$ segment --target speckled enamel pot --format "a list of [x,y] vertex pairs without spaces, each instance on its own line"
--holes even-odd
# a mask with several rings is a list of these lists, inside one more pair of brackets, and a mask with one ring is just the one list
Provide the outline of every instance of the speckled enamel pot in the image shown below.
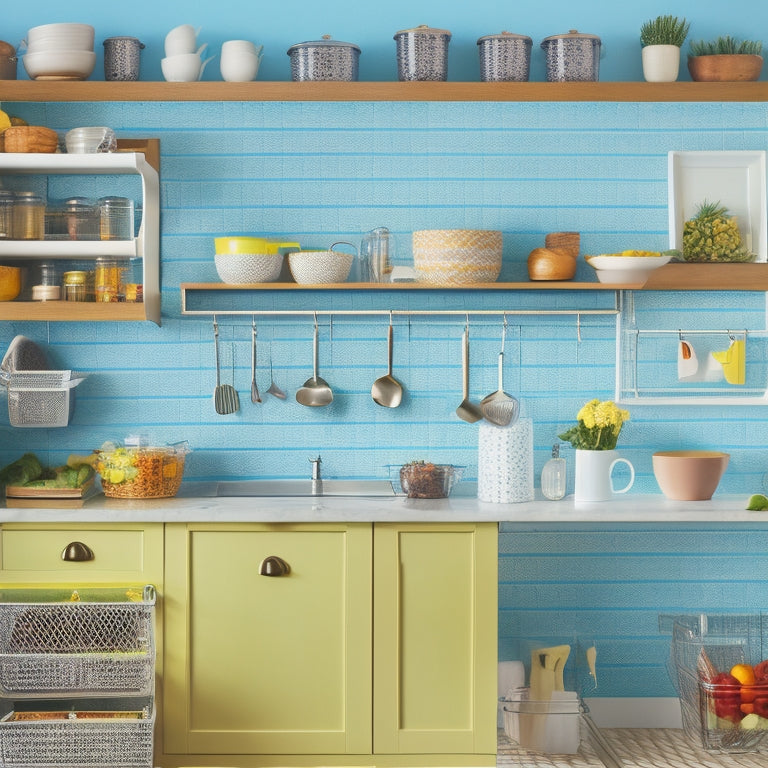
[[504,31],[499,34],[485,36],[478,39],[480,66],[481,81],[525,81],[529,79],[532,42],[530,37]]
[[140,63],[140,51],[146,46],[135,37],[122,36],[108,38],[103,41],[104,51],[104,62],[105,80],[112,81],[135,81],[139,79]]
[[291,74],[293,81],[358,81],[359,46],[350,43],[332,40],[329,35],[324,35],[321,40],[299,43],[290,47],[286,53],[290,56]]
[[400,81],[447,81],[448,47],[452,34],[446,30],[430,28],[424,24],[416,28],[398,31],[394,36],[397,46],[398,77]]
[[548,82],[575,81],[597,81],[599,77],[599,62],[601,43],[600,37],[589,34],[583,34],[571,29],[567,34],[555,35],[545,38],[541,43],[541,48],[545,51],[547,78]]

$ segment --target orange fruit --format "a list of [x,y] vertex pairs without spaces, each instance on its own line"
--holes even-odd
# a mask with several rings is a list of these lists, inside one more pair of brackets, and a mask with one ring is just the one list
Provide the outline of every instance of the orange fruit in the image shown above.
[[756,677],[752,665],[745,663],[740,663],[735,665],[731,668],[730,673],[732,675],[743,685],[754,685],[756,682]]

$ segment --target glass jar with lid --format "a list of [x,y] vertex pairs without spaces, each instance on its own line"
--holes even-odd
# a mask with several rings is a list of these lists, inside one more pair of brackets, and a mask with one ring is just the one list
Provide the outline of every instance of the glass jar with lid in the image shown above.
[[82,270],[71,270],[63,273],[62,277],[63,295],[64,300],[82,302],[87,300],[87,272]]
[[18,240],[43,240],[45,229],[45,202],[41,195],[30,191],[15,192],[13,204],[12,229],[12,238]]
[[111,196],[101,198],[98,202],[100,214],[100,240],[131,240],[134,236],[134,203],[132,199],[123,197]]
[[122,280],[122,269],[119,265],[117,260],[105,257],[101,257],[96,259],[94,274],[94,297],[96,302],[112,302],[120,300],[120,296]]
[[0,189],[0,240],[6,240],[12,238],[12,217],[14,196],[12,192],[8,190]]

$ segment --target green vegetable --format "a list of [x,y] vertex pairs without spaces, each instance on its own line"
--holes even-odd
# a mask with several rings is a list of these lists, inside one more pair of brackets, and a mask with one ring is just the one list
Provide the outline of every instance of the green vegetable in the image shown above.
[[0,470],[0,485],[23,485],[29,482],[39,479],[43,476],[43,467],[37,457],[32,453],[26,453],[19,459]]
[[755,494],[750,497],[747,508],[746,509],[750,511],[763,511],[768,510],[768,497],[762,494]]

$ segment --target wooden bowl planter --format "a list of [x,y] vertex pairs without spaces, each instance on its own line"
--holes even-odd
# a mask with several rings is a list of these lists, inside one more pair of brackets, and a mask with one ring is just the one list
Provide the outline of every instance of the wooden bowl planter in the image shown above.
[[688,57],[688,68],[693,81],[706,82],[722,81],[726,82],[745,81],[754,81],[759,78],[763,62],[762,56],[751,54],[717,54],[713,55],[693,56]]

